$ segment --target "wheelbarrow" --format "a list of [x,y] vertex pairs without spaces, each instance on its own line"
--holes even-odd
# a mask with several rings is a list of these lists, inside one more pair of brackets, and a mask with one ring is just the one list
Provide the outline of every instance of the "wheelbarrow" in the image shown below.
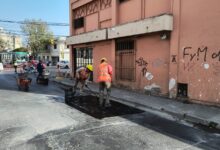
[[16,77],[18,89],[20,90],[29,91],[29,88],[32,80],[30,77],[29,79],[26,73],[18,73],[17,77]]

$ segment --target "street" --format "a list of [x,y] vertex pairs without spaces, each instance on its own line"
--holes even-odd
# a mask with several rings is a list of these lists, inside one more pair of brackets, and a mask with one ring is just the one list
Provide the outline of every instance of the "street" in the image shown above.
[[[36,83],[34,74],[32,77],[32,81],[29,92],[19,91],[16,82],[13,70],[0,72],[0,150],[10,149],[15,150],[46,150],[50,149],[67,150],[102,150],[106,149],[111,150],[166,150],[189,150],[204,149],[210,150],[219,149],[220,145],[220,132],[195,127],[191,124],[184,122],[177,121],[170,116],[154,112],[145,112],[132,109],[132,113],[126,111],[122,114],[119,112],[110,112],[110,115],[104,115],[100,118],[94,116],[82,111],[73,105],[68,105],[64,103],[64,92],[59,86],[52,82],[47,86]],[[126,106],[118,106],[121,104],[114,104],[113,106],[126,109]],[[120,109],[111,109],[115,111],[120,111]],[[86,96],[87,100],[92,97]]]

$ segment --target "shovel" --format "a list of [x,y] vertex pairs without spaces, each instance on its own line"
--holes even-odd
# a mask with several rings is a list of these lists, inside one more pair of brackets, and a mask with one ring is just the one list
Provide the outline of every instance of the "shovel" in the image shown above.
[[91,90],[88,86],[89,85],[85,85],[86,88],[93,94],[97,97],[98,100],[99,96],[96,92],[95,92]]

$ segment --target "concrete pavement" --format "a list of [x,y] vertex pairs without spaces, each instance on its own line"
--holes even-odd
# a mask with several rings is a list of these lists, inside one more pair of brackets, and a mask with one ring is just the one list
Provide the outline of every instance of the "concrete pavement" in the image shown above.
[[[182,120],[188,121],[197,124],[199,124],[214,128],[220,129],[220,108],[209,106],[198,104],[189,104],[183,103],[177,100],[172,100],[167,98],[161,97],[149,96],[145,94],[135,92],[117,88],[112,88],[111,96],[111,100],[119,102],[139,109],[147,111],[151,110],[163,112],[171,115],[177,119]],[[54,79],[55,82],[66,86],[73,86],[74,81],[64,78],[66,79]],[[95,93],[98,94],[98,85],[93,83],[94,84],[89,84],[89,86],[92,91],[92,92],[89,90],[85,88],[85,92],[89,92],[94,95]]]

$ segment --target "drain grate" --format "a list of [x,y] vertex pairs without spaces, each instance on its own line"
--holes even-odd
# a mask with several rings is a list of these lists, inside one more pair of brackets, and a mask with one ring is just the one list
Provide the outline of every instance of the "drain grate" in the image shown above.
[[77,109],[89,115],[98,119],[101,119],[107,117],[121,116],[123,115],[140,113],[144,112],[144,111],[131,107],[125,105],[114,101],[111,101],[111,107],[103,109],[99,107],[98,98],[94,96],[88,95],[86,96],[76,96],[71,99],[71,101],[68,101],[68,105]]

